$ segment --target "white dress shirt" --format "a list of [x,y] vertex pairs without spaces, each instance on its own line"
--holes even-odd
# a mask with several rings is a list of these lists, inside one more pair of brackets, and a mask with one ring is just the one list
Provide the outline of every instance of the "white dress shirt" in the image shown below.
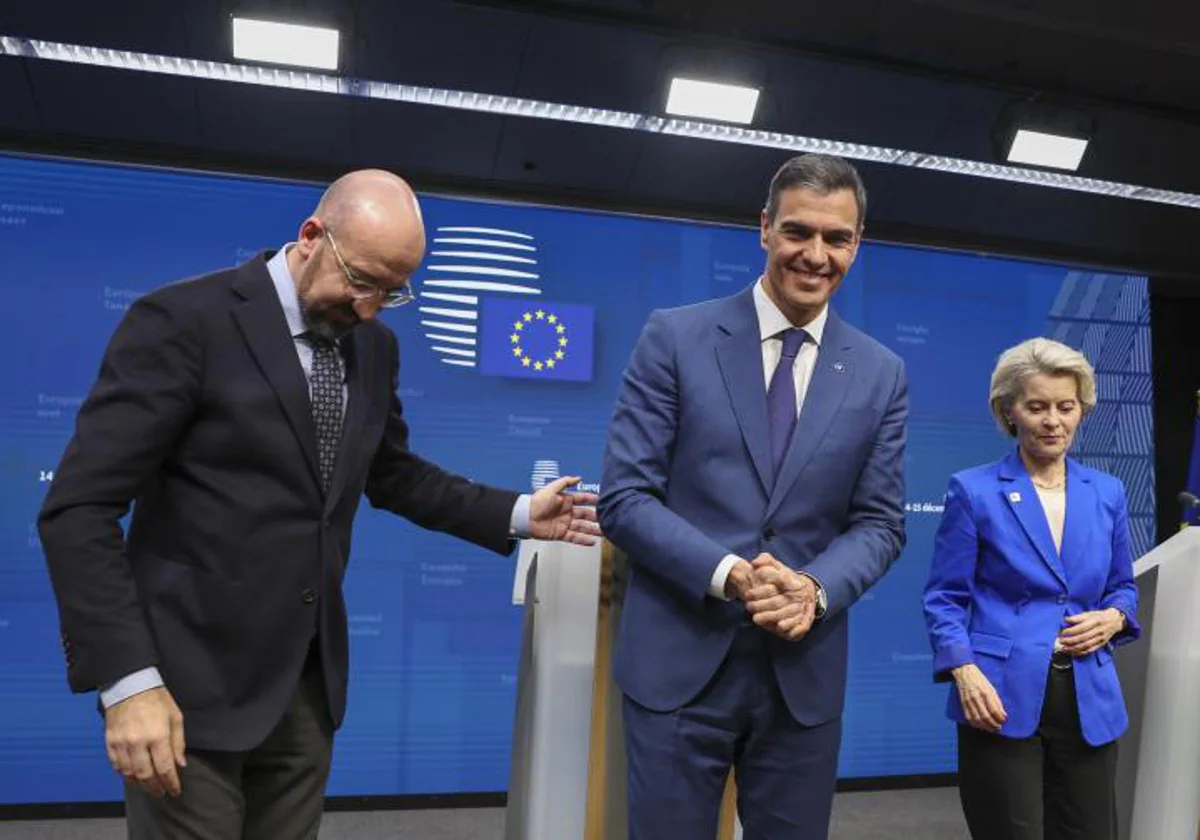
[[[754,283],[753,296],[758,322],[763,364],[764,394],[779,363],[783,344],[780,334],[785,330],[795,327],[768,296],[764,288],[765,278],[761,277]],[[808,334],[794,361],[793,372],[797,402],[796,409],[799,418],[815,367],[828,315],[827,304],[813,320],[800,327]],[[714,571],[710,582],[709,595],[727,601],[725,586],[729,572],[736,563],[744,559],[731,553],[724,557]],[[821,585],[814,579],[819,591],[823,594]]]

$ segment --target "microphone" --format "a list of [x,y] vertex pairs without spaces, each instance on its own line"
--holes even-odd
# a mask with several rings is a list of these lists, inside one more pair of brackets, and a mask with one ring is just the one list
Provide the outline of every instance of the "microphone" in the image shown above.
[[1178,494],[1177,499],[1186,509],[1191,510],[1200,507],[1200,498],[1187,491],[1183,491]]

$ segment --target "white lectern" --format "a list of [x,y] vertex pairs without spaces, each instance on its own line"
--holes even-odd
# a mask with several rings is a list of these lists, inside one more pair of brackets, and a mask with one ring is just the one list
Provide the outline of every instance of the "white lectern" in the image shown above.
[[[1200,528],[1192,527],[1181,531],[1134,563],[1143,602],[1139,613],[1150,637],[1137,750],[1130,840],[1195,840],[1200,819],[1200,614]],[[1147,591],[1154,576],[1158,577],[1152,591]]]
[[[589,548],[531,540],[521,543],[513,592],[514,603],[524,605],[524,623],[505,834],[505,840],[625,840],[627,836],[626,771],[620,693],[612,678],[612,660],[628,576],[624,555],[608,542]],[[733,840],[734,790],[732,780],[727,786],[717,840]]]
[[505,840],[583,839],[586,818],[600,578],[601,548],[527,540],[520,546],[513,603],[524,604],[525,616],[505,834]]

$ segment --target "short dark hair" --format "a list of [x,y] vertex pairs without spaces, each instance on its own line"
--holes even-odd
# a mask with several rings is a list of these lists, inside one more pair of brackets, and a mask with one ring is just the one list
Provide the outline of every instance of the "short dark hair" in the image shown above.
[[811,153],[794,157],[785,162],[775,174],[770,183],[766,206],[768,221],[773,222],[777,213],[780,194],[789,188],[808,188],[825,195],[844,189],[852,190],[856,201],[858,213],[858,230],[864,229],[867,200],[865,187],[855,167],[840,157],[815,153]]

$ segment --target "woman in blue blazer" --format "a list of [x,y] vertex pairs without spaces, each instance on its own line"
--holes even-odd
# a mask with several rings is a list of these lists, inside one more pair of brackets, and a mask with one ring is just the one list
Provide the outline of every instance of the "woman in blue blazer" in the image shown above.
[[1132,577],[1125,492],[1119,479],[1066,458],[1077,425],[1095,406],[1094,371],[1080,353],[1058,342],[1037,338],[1003,352],[992,376],[989,405],[1001,429],[1016,440],[1017,448],[1000,461],[960,472],[951,477],[924,597],[925,616],[934,654],[935,680],[954,682],[947,714],[957,722],[961,803],[974,840],[1109,840],[1116,837],[1115,790],[1116,739],[1127,729],[1127,716],[1112,655],[1113,647],[1138,638],[1136,587]]

